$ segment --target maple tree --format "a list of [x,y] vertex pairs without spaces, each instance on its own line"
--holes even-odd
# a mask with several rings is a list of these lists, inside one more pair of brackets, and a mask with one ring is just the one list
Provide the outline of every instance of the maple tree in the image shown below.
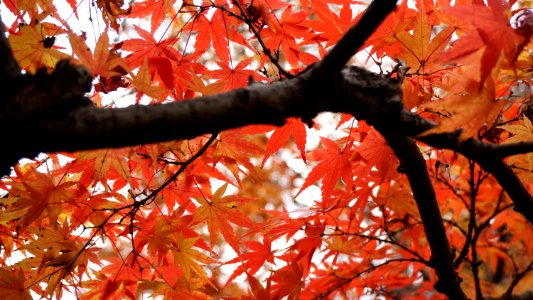
[[[533,71],[533,14],[529,0],[423,0],[409,1],[375,0],[371,3],[352,0],[230,0],[176,1],[68,0],[68,9],[50,1],[2,1],[2,18],[13,20],[0,27],[0,81],[3,87],[0,113],[5,145],[0,150],[1,189],[0,212],[0,295],[2,299],[60,298],[68,292],[81,299],[136,299],[140,297],[258,299],[297,299],[356,298],[366,295],[396,299],[447,298],[454,299],[526,299],[533,296],[533,101],[531,80]],[[320,112],[330,112],[335,134],[323,130],[332,124],[314,119]],[[315,147],[308,142],[311,136],[321,135]],[[93,26],[92,34],[83,28],[84,21]],[[294,167],[294,160],[306,167]]]

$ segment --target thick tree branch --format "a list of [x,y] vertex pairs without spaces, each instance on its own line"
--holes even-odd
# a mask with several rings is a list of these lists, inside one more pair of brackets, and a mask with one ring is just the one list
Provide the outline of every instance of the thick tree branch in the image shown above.
[[315,70],[317,77],[322,78],[328,74],[338,73],[349,60],[360,48],[370,36],[379,26],[383,21],[396,7],[397,0],[373,0],[357,23],[349,29],[325,57],[320,62]]
[[430,262],[438,276],[438,280],[435,284],[435,289],[444,294],[450,299],[468,299],[460,287],[461,280],[456,273],[453,263],[454,257],[448,240],[436,197],[426,166],[425,161],[414,140],[399,134],[388,133],[384,133],[385,139],[400,161],[400,167],[406,175],[412,190],[422,221],[428,242],[432,255]]
[[[222,94],[169,104],[148,106],[134,106],[118,109],[99,109],[91,106],[89,101],[83,96],[92,82],[85,69],[62,62],[51,75],[42,72],[21,78],[7,94],[15,93],[13,97],[0,106],[1,125],[13,127],[19,130],[6,132],[6,139],[11,145],[0,149],[1,160],[0,167],[4,175],[19,158],[36,156],[39,152],[72,151],[111,147],[120,147],[178,139],[183,139],[252,124],[265,124],[282,125],[288,117],[298,117],[309,121],[320,112],[326,111],[350,113],[360,120],[365,120],[384,131],[401,132],[408,136],[414,136],[436,125],[403,109],[401,88],[398,81],[355,67],[346,67],[340,74],[330,77],[330,88],[324,89],[310,78],[311,70],[292,79],[267,85],[257,84]],[[500,165],[493,165],[493,161],[501,161],[498,146],[472,139],[460,142],[457,133],[419,137],[418,139],[434,147],[451,149],[474,160],[496,177],[516,205],[515,209],[524,215],[533,224],[533,200],[528,192],[512,171]],[[500,168],[503,173],[496,173]]]
[[18,64],[12,55],[12,51],[7,38],[6,39],[4,25],[0,17],[0,82],[5,86],[9,86],[17,79],[21,77],[21,70]]
[[18,131],[6,133],[13,146],[2,149],[4,171],[20,157],[34,156],[40,152],[73,151],[112,147],[120,147],[178,139],[185,139],[251,124],[265,124],[282,125],[288,117],[312,118],[321,111],[366,111],[371,103],[383,103],[392,100],[397,108],[402,101],[399,83],[358,68],[350,68],[337,77],[336,95],[327,98],[325,93],[309,83],[309,72],[292,79],[267,85],[257,84],[223,94],[199,98],[192,101],[185,101],[161,105],[143,106],[133,106],[117,109],[100,109],[92,106],[84,99],[83,95],[90,81],[82,68],[62,63],[57,67],[55,72],[48,76],[41,74],[25,77],[24,87],[11,102],[11,106],[0,107],[0,111],[5,117],[0,123],[4,125],[17,124]]
[[531,142],[521,142],[505,144],[497,145],[492,145],[492,150],[493,154],[495,157],[504,158],[509,156],[528,153],[533,152],[533,141],[529,141]]

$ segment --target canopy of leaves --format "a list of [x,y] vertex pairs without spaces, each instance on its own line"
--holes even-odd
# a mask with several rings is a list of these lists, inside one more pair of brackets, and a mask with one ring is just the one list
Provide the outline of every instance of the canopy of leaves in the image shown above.
[[[309,120],[291,118],[281,127],[255,125],[191,139],[117,149],[44,154],[16,165],[12,173],[0,180],[0,299],[59,298],[67,293],[83,299],[132,299],[161,296],[165,299],[295,299],[358,298],[363,295],[382,296],[388,299],[443,298],[433,250],[425,223],[424,201],[411,192],[413,181],[384,136],[367,123],[351,116],[330,114],[310,128]],[[111,108],[132,104],[161,104],[230,91],[246,86],[287,80],[321,59],[360,18],[368,2],[347,0],[225,0],[175,1],[69,0],[67,9],[58,1],[2,1],[2,13],[15,59],[28,75],[44,67],[49,73],[62,58],[85,66],[95,78],[89,97],[96,106]],[[526,9],[531,1],[478,0],[401,0],[351,62],[401,80],[405,108],[438,124],[418,137],[422,138],[438,134],[458,135],[458,145],[473,139],[503,146],[514,155],[505,160],[529,194],[533,192],[533,125],[533,67],[533,12]],[[513,201],[487,167],[476,164],[476,155],[467,156],[419,143],[440,210],[462,290],[469,298],[530,296],[533,283],[533,229],[524,216],[513,210]],[[321,93],[334,94],[326,84]]]

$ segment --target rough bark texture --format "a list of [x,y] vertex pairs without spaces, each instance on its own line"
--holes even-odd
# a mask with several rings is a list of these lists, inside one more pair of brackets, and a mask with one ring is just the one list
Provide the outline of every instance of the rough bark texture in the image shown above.
[[401,161],[407,175],[422,217],[429,244],[433,254],[433,266],[439,278],[436,288],[452,299],[466,299],[460,287],[460,280],[453,267],[453,259],[433,190],[424,162],[412,138],[438,148],[452,149],[475,161],[494,176],[513,200],[516,210],[521,213],[533,224],[533,199],[518,178],[502,160],[505,156],[532,151],[533,143],[498,146],[475,140],[459,141],[457,133],[417,137],[421,133],[436,125],[408,111],[403,107],[401,85],[399,81],[361,69],[343,66],[395,6],[395,0],[374,0],[359,24],[355,26],[323,60],[292,79],[267,85],[256,84],[226,93],[177,103],[149,106],[131,106],[126,108],[102,109],[94,107],[84,95],[90,88],[91,79],[84,67],[76,67],[63,60],[52,73],[40,72],[34,75],[23,75],[13,57],[2,25],[0,29],[0,80],[4,85],[0,107],[4,144],[0,151],[0,171],[6,175],[19,158],[36,156],[39,152],[72,151],[111,147],[120,147],[178,139],[185,139],[251,124],[265,124],[282,125],[287,117],[299,117],[309,123],[317,113],[327,111],[348,113],[375,126],[386,138]]

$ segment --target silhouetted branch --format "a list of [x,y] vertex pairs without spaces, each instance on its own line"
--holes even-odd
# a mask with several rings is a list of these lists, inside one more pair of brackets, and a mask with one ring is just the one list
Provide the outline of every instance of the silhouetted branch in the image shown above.
[[490,151],[494,157],[504,158],[509,156],[528,153],[533,152],[533,141],[528,142],[521,142],[505,144],[497,145],[492,146]]
[[[325,89],[309,78],[312,72],[306,72],[292,79],[267,85],[254,85],[221,94],[168,104],[147,106],[140,105],[114,109],[101,109],[93,107],[84,95],[90,85],[91,79],[85,69],[62,62],[53,73],[39,72],[35,75],[26,75],[3,92],[13,97],[0,106],[1,125],[17,128],[17,131],[5,131],[6,139],[11,144],[1,150],[2,159],[0,166],[4,174],[19,158],[36,156],[39,152],[74,151],[112,147],[121,147],[179,139],[185,139],[251,124],[263,124],[282,125],[288,117],[299,117],[308,122],[320,112],[326,111],[350,113],[360,120],[366,120],[383,131],[401,132],[408,136],[414,136],[436,125],[404,109],[402,103],[401,85],[398,81],[355,67],[346,67],[336,76],[331,76],[329,89]],[[477,162],[497,179],[516,205],[515,209],[521,213],[533,224],[533,201],[531,196],[510,168],[501,161],[497,146],[473,139],[462,142],[456,133],[420,137],[416,138],[434,147],[454,150]]]
[[[511,154],[528,153],[530,142],[522,143],[497,145],[481,141],[472,138],[460,142],[458,133],[439,134],[427,136],[417,136],[420,132],[416,133],[416,124],[422,124],[424,128],[429,129],[435,125],[428,126],[428,122],[421,121],[419,116],[413,116],[406,119],[407,123],[404,127],[414,136],[419,140],[433,147],[453,150],[476,162],[486,171],[495,177],[498,182],[504,189],[515,205],[514,210],[524,215],[530,224],[533,224],[533,198],[517,176],[513,171],[502,159],[506,156]],[[519,150],[519,145],[524,145],[523,151]]]
[[414,140],[400,134],[382,133],[385,139],[400,161],[400,169],[404,172],[407,177],[420,214],[432,256],[430,260],[430,264],[434,269],[438,277],[438,279],[434,286],[436,290],[444,294],[450,299],[468,299],[460,287],[462,279],[458,276],[453,264],[454,257],[448,240],[436,197],[426,166],[424,159]]
[[[11,47],[5,34],[5,30],[4,25],[0,16],[0,80],[3,86],[10,86],[18,78],[22,77],[21,70],[12,53]],[[5,91],[2,92],[5,93]]]
[[315,70],[317,77],[321,78],[325,76],[339,72],[349,60],[375,31],[383,21],[396,7],[397,0],[373,0],[358,22],[348,30],[331,50],[320,62]]

